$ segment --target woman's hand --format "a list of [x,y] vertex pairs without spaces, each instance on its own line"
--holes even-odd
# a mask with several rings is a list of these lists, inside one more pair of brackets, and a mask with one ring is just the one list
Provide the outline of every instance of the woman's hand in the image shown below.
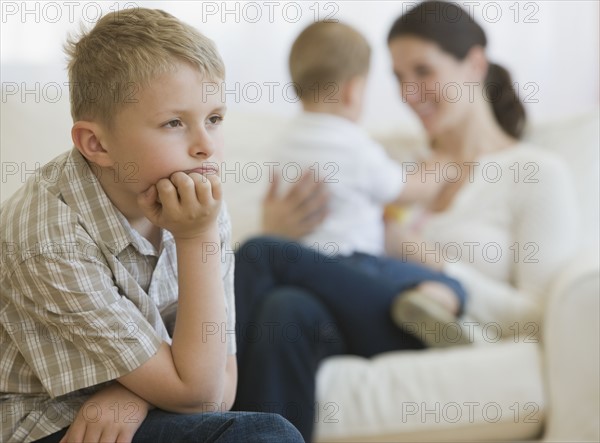
[[117,382],[115,382],[90,397],[82,406],[70,427],[59,443],[94,443],[98,442],[107,443],[117,442],[122,443],[127,443],[132,441],[134,435],[146,417],[148,410],[152,408],[150,404]]
[[312,232],[324,219],[327,215],[327,208],[329,196],[325,188],[325,184],[315,180],[312,174],[303,175],[301,179],[289,189],[283,197],[278,196],[279,180],[275,174],[268,192],[263,201],[262,214],[262,229],[265,234],[280,236],[296,240]]

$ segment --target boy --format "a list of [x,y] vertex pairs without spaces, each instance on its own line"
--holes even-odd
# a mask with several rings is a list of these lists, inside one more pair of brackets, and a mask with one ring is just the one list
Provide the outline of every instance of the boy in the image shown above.
[[406,323],[426,324],[427,328],[409,329],[424,339],[429,346],[444,346],[467,343],[466,334],[461,341],[445,340],[443,336],[422,334],[425,329],[435,328],[435,324],[454,322],[464,306],[465,295],[460,285],[443,275],[396,260],[382,257],[385,253],[383,214],[384,206],[391,203],[404,204],[428,199],[440,190],[438,183],[421,183],[416,175],[404,181],[401,167],[388,158],[383,148],[372,140],[357,124],[362,110],[371,49],[364,37],[351,27],[341,23],[317,22],[307,27],[298,37],[292,47],[289,58],[290,73],[301,100],[303,110],[278,144],[278,159],[281,164],[302,164],[305,173],[324,181],[331,197],[326,218],[313,232],[303,237],[301,242],[307,246],[317,249],[328,257],[334,256],[371,273],[377,277],[393,279],[402,291],[416,286],[416,290],[404,293],[397,301],[393,310],[396,321],[402,326]]
[[212,42],[189,26],[161,10],[131,9],[104,16],[88,34],[67,44],[74,148],[45,166],[48,172],[32,178],[3,206],[0,222],[4,251],[1,278],[0,340],[3,347],[0,359],[0,391],[2,395],[2,441],[173,441],[302,441],[298,431],[276,414],[228,413],[235,396],[237,376],[235,353],[232,255],[226,253],[231,229],[222,198],[217,166],[223,142],[220,125],[226,109],[218,94],[204,95],[206,85],[224,80],[224,65]]

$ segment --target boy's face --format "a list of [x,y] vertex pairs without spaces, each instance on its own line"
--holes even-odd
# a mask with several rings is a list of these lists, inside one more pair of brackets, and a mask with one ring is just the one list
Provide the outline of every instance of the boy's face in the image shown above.
[[205,174],[218,174],[223,146],[223,138],[221,125],[226,109],[221,97],[219,85],[214,82],[205,80],[197,70],[185,63],[178,63],[175,71],[158,77],[135,94],[135,103],[127,104],[117,113],[112,129],[106,131],[102,144],[113,162],[112,169],[114,182],[125,192],[137,194],[144,191],[161,179],[170,177],[176,171],[189,172],[193,171]]

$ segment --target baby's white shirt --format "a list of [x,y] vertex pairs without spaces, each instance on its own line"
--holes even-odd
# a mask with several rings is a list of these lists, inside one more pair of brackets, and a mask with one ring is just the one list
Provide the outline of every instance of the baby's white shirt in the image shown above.
[[347,255],[358,252],[376,255],[384,254],[384,236],[383,207],[399,196],[403,186],[403,176],[401,166],[388,157],[383,147],[371,139],[361,127],[347,119],[329,114],[304,112],[295,119],[275,146],[275,154],[282,177],[282,192],[286,192],[298,179],[300,170],[324,181],[330,194],[329,213],[324,222],[312,233],[300,240],[305,245],[318,250],[329,256],[340,254]]

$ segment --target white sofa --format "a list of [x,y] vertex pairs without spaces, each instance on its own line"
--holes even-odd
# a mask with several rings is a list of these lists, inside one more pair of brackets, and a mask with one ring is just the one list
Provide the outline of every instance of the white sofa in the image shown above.
[[[600,275],[598,258],[599,214],[599,116],[597,111],[529,128],[527,138],[535,144],[556,152],[571,168],[578,193],[582,215],[580,252],[550,287],[546,299],[545,315],[541,339],[530,343],[522,337],[488,345],[412,352],[391,352],[369,359],[352,356],[333,357],[325,361],[319,370],[317,384],[316,438],[320,441],[364,442],[369,441],[497,441],[501,440],[600,441],[599,296]],[[285,127],[285,119],[269,116],[233,115],[226,129],[227,161],[238,180],[225,180],[227,198],[234,225],[234,238],[238,241],[259,231],[260,201],[267,187],[267,168],[263,168],[263,177],[256,182],[252,171],[269,160],[270,154],[266,147]],[[416,128],[405,128],[393,133],[376,135],[395,158],[405,158],[426,144]]]
[[[583,213],[583,220],[581,252],[556,280],[548,292],[541,343],[508,340],[491,345],[413,352],[394,352],[368,359],[346,356],[331,358],[324,362],[318,373],[316,431],[319,441],[493,441],[503,440],[600,441],[599,343],[598,182],[598,111],[571,119],[531,128],[530,139],[562,155],[573,170]],[[231,112],[225,123],[227,169],[232,172],[223,180],[234,227],[234,244],[259,231],[260,200],[267,186],[266,162],[270,154],[265,148],[284,127],[285,118],[273,115],[242,115]],[[2,201],[14,192],[36,163],[42,164],[69,147],[70,121],[67,102],[49,103],[22,102],[10,96],[1,106],[0,141],[2,160]],[[414,127],[396,134],[386,134],[383,141],[400,157],[402,147],[422,145],[422,141]]]

